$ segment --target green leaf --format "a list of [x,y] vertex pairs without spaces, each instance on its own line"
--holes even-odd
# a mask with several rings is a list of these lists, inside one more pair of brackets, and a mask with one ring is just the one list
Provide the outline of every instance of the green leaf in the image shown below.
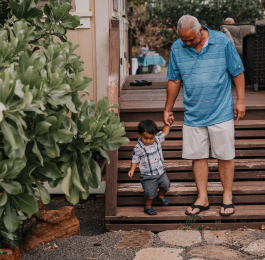
[[7,143],[8,141],[12,147],[12,149],[18,149],[20,146],[21,145],[19,135],[15,128],[9,124],[4,120],[3,119],[0,123],[1,129],[5,139],[6,139]]
[[35,185],[36,184],[38,189],[40,193],[41,198],[44,204],[48,204],[50,201],[50,195],[45,187],[37,181],[35,181]]
[[73,183],[78,190],[82,192],[86,192],[86,191],[83,187],[80,181],[79,173],[77,167],[75,160],[72,164],[71,178]]
[[49,130],[50,125],[51,127],[51,123],[45,121],[41,121],[43,122],[39,122],[36,126],[35,129],[34,133],[35,131],[35,135],[41,135],[47,133]]
[[18,182],[12,181],[2,180],[4,181],[0,182],[0,187],[1,185],[3,189],[8,193],[13,195],[17,195],[17,194],[21,193],[22,187]]
[[5,226],[9,231],[14,232],[19,226],[19,222],[15,209],[9,204],[7,204],[6,209],[6,211],[3,220]]
[[4,206],[7,202],[8,198],[8,196],[6,192],[4,191],[3,191],[1,196],[0,197],[0,207]]
[[66,196],[67,199],[71,204],[76,205],[79,201],[79,190],[73,185],[72,185],[69,190],[70,196]]
[[65,16],[62,20],[61,25],[62,25],[67,28],[71,29],[75,29],[76,27],[80,25],[80,17],[76,15],[73,16],[69,14]]
[[17,196],[12,196],[12,200],[17,204],[21,211],[27,213],[25,214],[31,215],[37,212],[39,208],[35,198],[34,197],[34,196],[27,194],[20,194]]
[[43,158],[38,147],[36,140],[34,138],[34,142],[33,146],[32,151],[37,157],[40,161],[40,162],[43,167]]
[[106,159],[109,164],[110,162],[110,161],[107,151],[104,150],[100,148],[95,149],[100,152],[101,156],[105,158]]
[[61,180],[60,184],[61,188],[65,195],[66,194],[68,196],[70,196],[69,190],[72,184],[71,175],[71,168],[69,167],[67,171],[67,176],[62,179],[64,180]]
[[58,132],[58,143],[67,143],[71,142],[74,134],[72,132],[65,129],[59,129]]
[[99,185],[101,180],[101,170],[98,164],[94,159],[90,158],[88,160],[88,164],[90,168],[91,172],[91,174],[89,178],[89,186],[92,188],[98,188]]
[[46,162],[48,163],[45,163],[43,167],[40,167],[36,170],[40,173],[45,176],[49,178],[56,179],[54,178],[59,178],[63,175],[62,174],[57,167],[56,164],[55,164],[51,162]]

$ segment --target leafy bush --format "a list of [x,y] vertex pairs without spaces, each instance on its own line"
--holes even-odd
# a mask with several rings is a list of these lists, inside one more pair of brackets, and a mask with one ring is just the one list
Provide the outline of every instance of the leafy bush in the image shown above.
[[[44,7],[36,7],[37,0],[0,0],[0,248],[5,243],[9,243],[15,246],[20,246],[21,235],[19,229],[23,221],[38,211],[37,196],[39,192],[43,202],[48,203],[51,197],[40,181],[45,179],[52,188],[60,185],[68,201],[75,205],[81,199],[86,199],[89,195],[89,187],[97,188],[101,179],[101,171],[94,155],[99,154],[109,161],[107,151],[117,150],[121,145],[129,142],[128,138],[122,137],[125,133],[125,129],[120,120],[108,106],[109,101],[106,97],[100,100],[97,105],[91,100],[82,101],[83,96],[88,94],[85,89],[92,79],[82,76],[83,64],[78,55],[73,53],[78,46],[74,46],[66,39],[66,29],[74,30],[80,23],[80,17],[69,14],[71,7],[71,0],[67,0],[63,2],[50,0]],[[54,42],[54,37],[59,37],[63,43]],[[79,97],[78,91],[83,91],[87,93]],[[43,12],[46,16],[42,22]]]

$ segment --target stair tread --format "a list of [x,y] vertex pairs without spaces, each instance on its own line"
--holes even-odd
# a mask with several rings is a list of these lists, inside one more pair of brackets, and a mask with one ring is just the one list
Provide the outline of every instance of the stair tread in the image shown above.
[[[234,160],[235,164],[235,169],[265,169],[265,159],[236,159]],[[192,170],[192,160],[186,160],[182,159],[180,160],[165,160],[165,163],[164,168],[166,171],[183,170]],[[128,171],[130,170],[131,160],[119,160],[118,163],[118,169],[121,171]],[[209,159],[208,161],[209,171],[216,170],[218,166],[217,159]],[[139,170],[137,165],[137,168],[135,168]]]
[[[159,206],[152,206],[158,213],[157,215],[149,216],[143,212],[143,206],[129,206],[125,207],[117,207],[117,216],[105,216],[106,221],[122,220],[137,221],[143,221],[152,219],[154,221],[163,221],[170,220],[174,221],[190,219],[190,216],[185,215],[185,211],[187,208],[187,206],[171,206],[167,207]],[[219,215],[220,206],[210,206],[209,210],[201,212],[199,215],[203,217],[202,219],[198,218],[198,220],[216,220],[220,219],[224,220],[239,219],[264,219],[265,211],[265,205],[235,205],[235,212],[233,215],[224,217]]]
[[[239,122],[235,121],[235,128],[264,128],[265,126],[265,120],[240,120]],[[127,131],[129,131],[138,130],[138,126],[139,122],[125,122],[124,125]],[[178,129],[182,129],[183,121],[175,121],[172,126],[171,130]],[[162,129],[164,125],[164,124],[161,119],[161,121],[155,122],[157,125],[158,129]]]
[[[236,149],[241,148],[265,148],[265,139],[242,139],[240,140],[235,140],[235,147]],[[163,142],[162,141],[161,147],[162,145],[162,149],[182,149],[182,140],[167,140]],[[134,146],[137,144],[137,140],[133,141],[130,142],[130,143],[126,145],[122,145],[120,149],[119,148],[120,151],[127,150],[133,150]]]
[[[265,181],[238,181],[233,183],[233,194],[265,194]],[[171,182],[170,192],[168,191],[167,195],[190,195],[197,194],[197,190],[195,182]],[[140,183],[117,183],[117,191],[119,196],[126,195],[142,195],[143,191],[142,187]],[[209,194],[223,194],[223,188],[221,182],[208,182],[208,186],[207,190]]]

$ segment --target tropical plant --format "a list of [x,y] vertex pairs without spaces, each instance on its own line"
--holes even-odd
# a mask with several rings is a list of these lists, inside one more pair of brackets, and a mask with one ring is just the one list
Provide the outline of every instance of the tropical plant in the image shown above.
[[[251,23],[258,19],[262,19],[262,5],[260,0],[206,0],[144,0],[128,0],[128,7],[134,8],[133,9],[136,14],[139,8],[144,6],[145,10],[142,14],[143,18],[147,21],[151,20],[156,24],[161,24],[161,28],[159,32],[164,42],[173,41],[178,38],[176,30],[178,20],[182,15],[189,14],[197,17],[200,23],[212,29],[219,30],[220,26],[224,23],[225,18],[232,17],[236,23]],[[139,30],[141,30],[142,26],[139,22]]]
[[[38,193],[45,204],[49,202],[50,196],[46,188],[42,185],[42,181],[47,181],[51,187],[61,186],[69,202],[76,204],[81,199],[86,199],[89,195],[89,187],[97,188],[102,177],[100,168],[95,158],[99,155],[109,160],[107,151],[117,150],[122,144],[130,142],[127,138],[122,137],[125,133],[125,129],[119,118],[110,109],[118,106],[108,107],[109,102],[106,97],[100,100],[97,105],[91,100],[82,101],[83,95],[88,95],[86,88],[92,79],[82,76],[83,64],[79,56],[73,53],[77,47],[67,40],[66,30],[74,30],[80,23],[80,17],[69,14],[71,7],[71,0],[67,0],[63,2],[50,0],[44,7],[36,7],[37,0],[0,0],[0,248],[6,243],[16,246],[20,246],[21,234],[19,229],[23,221],[38,211],[37,197]],[[62,42],[56,42],[53,37],[58,37]],[[79,91],[87,93],[79,96]]]

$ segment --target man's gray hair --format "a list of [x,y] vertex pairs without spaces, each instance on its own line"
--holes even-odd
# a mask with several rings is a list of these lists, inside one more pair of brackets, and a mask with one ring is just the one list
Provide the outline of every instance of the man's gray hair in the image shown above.
[[194,34],[199,34],[201,26],[201,25],[196,17],[189,15],[184,15],[178,20],[177,27],[177,32],[182,31],[188,31],[192,30],[196,33]]

